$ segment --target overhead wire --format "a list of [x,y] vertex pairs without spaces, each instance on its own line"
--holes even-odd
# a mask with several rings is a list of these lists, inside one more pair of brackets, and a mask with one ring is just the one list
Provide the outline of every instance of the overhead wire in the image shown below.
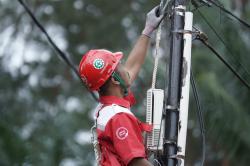
[[233,52],[226,43],[223,39],[211,24],[208,20],[202,13],[198,8],[197,10],[199,14],[205,22],[210,28],[217,37],[221,42],[223,44],[227,51],[231,56],[231,60],[237,63],[236,65],[238,66],[239,65],[249,77],[250,75],[250,73],[244,65],[237,60],[236,59],[232,52]]
[[192,3],[194,7],[195,8],[190,11],[193,12],[194,12],[198,9],[202,7],[207,6],[205,3],[200,4],[202,5],[198,4],[199,3],[194,0],[191,0],[191,5]]
[[[23,1],[24,0],[18,0],[18,1],[23,7],[28,14],[32,19],[37,26],[42,32],[46,37],[48,41],[52,46],[58,54],[66,63],[73,71],[77,76],[82,83],[86,89],[88,89],[86,85],[85,85],[78,72],[76,68],[69,58],[66,55],[54,42],[49,35],[45,29],[42,25],[36,18],[29,8],[28,7]],[[88,90],[88,91],[94,99],[95,101],[99,101],[98,100],[95,94],[92,92]]]
[[193,93],[195,101],[197,108],[197,113],[198,119],[200,130],[202,137],[202,151],[201,166],[203,166],[205,162],[206,154],[206,140],[204,122],[202,110],[199,96],[195,80],[193,75],[192,68],[190,74],[190,79]]
[[[204,33],[201,32],[199,35],[199,32],[196,36],[196,39],[198,39],[210,49],[231,71],[245,86],[249,89],[250,86],[248,82],[243,79],[242,76],[240,76],[232,66],[232,65],[227,62],[210,44],[207,41],[208,38],[207,37]],[[209,26],[215,34],[219,39],[220,40],[221,38],[221,41],[228,50],[232,56],[233,58],[232,52],[225,43],[224,41],[213,27],[204,16],[203,18],[204,20]],[[244,65],[239,62],[235,60],[233,61],[235,61],[239,63],[239,64],[248,75],[250,75],[248,71]],[[197,8],[199,7],[197,2],[194,0],[192,0],[193,5]],[[199,0],[203,3],[207,3],[207,1],[201,0]],[[198,8],[199,13],[200,12],[202,18],[202,13],[201,13]],[[197,28],[195,29],[200,32]],[[209,6],[208,4],[207,6]]]
[[[199,97],[197,90],[196,85],[193,74],[192,69],[191,71],[191,83],[195,100],[198,112],[197,113],[200,126],[200,128],[202,136],[202,144],[203,148],[202,153],[202,158],[201,165],[203,165],[205,161],[205,151],[206,147],[205,140],[205,135],[204,122],[200,104]],[[221,60],[238,78],[249,90],[249,85],[233,68],[228,62],[224,60],[224,58],[207,42],[207,38],[206,36],[201,37],[203,38],[199,38],[203,44],[204,44]],[[202,4],[204,5],[199,5],[196,3],[194,3],[195,8],[193,11],[197,10],[198,12],[204,20],[212,30],[218,38],[223,44],[232,57],[234,57],[231,50],[229,48],[225,42],[222,38],[208,21],[202,14],[198,8],[199,8],[206,5]],[[249,76],[249,73],[247,69],[239,62],[237,61],[241,67],[245,70],[245,71]],[[236,18],[238,17],[233,17],[235,18],[246,26],[248,27],[249,27],[248,24],[246,25],[245,22],[239,19]],[[222,7],[220,6],[223,11],[233,16],[235,15],[233,15]],[[192,2],[196,2],[193,0],[192,0]],[[213,4],[215,3],[214,1]]]
[[[231,16],[238,21],[243,25],[248,28],[250,28],[250,23],[249,23],[242,19],[237,16],[232,12],[224,7],[222,3],[218,0],[215,0],[218,2],[216,3],[215,1],[211,0],[198,0],[199,2],[203,4],[203,5],[200,6],[203,6],[204,5],[205,6],[212,7],[214,6],[220,9],[220,11],[221,11]],[[198,2],[195,0],[191,0],[192,3],[196,8],[199,7]]]
[[217,4],[215,1],[211,0],[206,0],[215,6],[220,9],[224,12],[228,14],[234,18],[238,21],[243,25],[247,27],[248,28],[250,28],[250,24],[248,23],[244,20],[238,17],[230,11],[221,5]]
[[[202,153],[202,158],[201,165],[203,165],[205,161],[205,153],[206,149],[205,138],[205,133],[203,116],[202,114],[201,107],[195,81],[194,78],[192,70],[191,71],[191,83],[195,100],[197,108],[197,113],[200,126],[201,133],[202,135],[202,144],[203,148]],[[203,40],[207,38],[205,37],[201,38],[199,38],[203,44],[204,44],[221,60],[236,76],[248,89],[250,88],[249,84],[242,78],[224,58],[205,40]],[[203,4],[204,5],[198,5],[196,2],[195,4],[195,9],[192,11],[198,10],[198,11],[201,16],[212,30],[218,38],[223,44],[232,57],[234,57],[231,50],[229,48],[226,44],[224,40],[222,38],[202,14],[198,8],[199,8],[206,5]],[[227,10],[223,7],[217,4],[214,1],[208,0],[217,7],[218,7],[223,11],[232,16],[242,23],[244,25],[249,28],[250,26],[249,24],[244,21],[245,20],[240,19],[229,11]],[[249,75],[249,73],[247,69],[239,62],[238,62],[240,66],[244,69],[247,74]],[[194,2],[196,1],[192,0],[192,2]],[[208,7],[209,5],[209,4],[207,5]]]
[[[197,114],[199,126],[201,135],[202,143],[202,149],[201,164],[199,165],[203,166],[205,162],[206,156],[206,144],[205,127],[204,122],[203,115],[201,107],[200,100],[198,93],[198,92],[195,81],[193,74],[192,67],[190,70],[190,80],[193,93],[197,109]],[[202,7],[206,6],[206,4],[198,5],[195,0],[191,0],[192,4],[194,4],[195,8],[190,12],[193,12],[198,9]],[[198,30],[196,28],[196,30],[198,33],[199,34]],[[194,34],[196,34],[195,32]]]
[[229,63],[214,49],[210,44],[209,42],[208,44],[207,38],[204,33],[201,33],[197,35],[196,38],[197,39],[200,41],[216,55],[219,60],[221,60],[224,65],[240,80],[243,85],[249,89],[250,89],[250,87],[249,83],[244,80],[235,70],[230,63]]

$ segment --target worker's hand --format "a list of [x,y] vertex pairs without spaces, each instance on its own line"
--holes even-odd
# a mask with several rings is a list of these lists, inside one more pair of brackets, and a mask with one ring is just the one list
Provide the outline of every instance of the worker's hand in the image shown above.
[[152,33],[159,25],[163,18],[163,15],[160,15],[160,8],[161,7],[157,6],[154,8],[148,13],[147,14],[146,22],[144,30],[143,29],[142,34],[147,35],[145,36],[151,37]]

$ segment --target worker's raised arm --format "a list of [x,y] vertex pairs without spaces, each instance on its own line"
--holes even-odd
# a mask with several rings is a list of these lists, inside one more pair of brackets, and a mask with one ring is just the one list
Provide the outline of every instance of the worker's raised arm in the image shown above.
[[144,62],[147,51],[149,44],[150,38],[153,31],[157,28],[163,17],[164,16],[157,16],[156,12],[157,13],[158,13],[159,7],[156,7],[150,11],[147,15],[147,17],[145,27],[143,31],[142,30],[142,34],[137,41],[134,47],[130,53],[127,60],[125,64],[125,67],[129,73],[131,78],[131,82],[133,82],[137,76],[139,71],[141,67]]

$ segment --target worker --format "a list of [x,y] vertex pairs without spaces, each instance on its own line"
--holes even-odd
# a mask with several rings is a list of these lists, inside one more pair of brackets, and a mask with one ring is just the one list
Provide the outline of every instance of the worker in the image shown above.
[[163,18],[163,16],[157,15],[159,7],[154,7],[147,15],[145,26],[140,37],[139,38],[124,64],[120,63],[123,56],[122,52],[112,52],[102,49],[96,49],[88,51],[82,58],[79,65],[79,73],[82,79],[91,91],[98,91],[99,95],[99,105],[96,112],[96,120],[98,141],[101,154],[100,166],[151,166],[152,164],[147,160],[145,147],[144,146],[142,132],[146,131],[149,132],[152,128],[151,126],[139,121],[130,110],[131,106],[135,103],[130,87],[136,78],[145,58],[152,33],[156,29]]

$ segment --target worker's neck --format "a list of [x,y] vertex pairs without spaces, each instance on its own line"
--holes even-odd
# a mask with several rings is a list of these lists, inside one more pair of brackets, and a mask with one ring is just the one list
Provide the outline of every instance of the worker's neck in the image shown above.
[[112,87],[114,88],[110,88],[106,90],[104,94],[99,94],[102,96],[115,96],[121,98],[125,97],[124,96],[124,94],[121,88],[119,87]]

